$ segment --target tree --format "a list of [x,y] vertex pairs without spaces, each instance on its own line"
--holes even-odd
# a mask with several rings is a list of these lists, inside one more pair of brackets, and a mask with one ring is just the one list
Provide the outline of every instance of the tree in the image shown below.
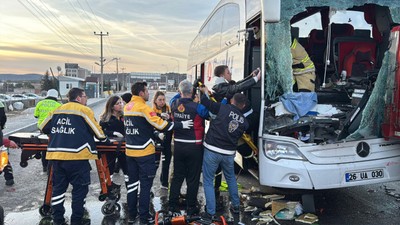
[[53,88],[56,88],[56,86],[53,81],[53,78],[50,78],[49,70],[48,72],[47,70],[44,76],[41,81],[41,90],[45,90],[46,91]]

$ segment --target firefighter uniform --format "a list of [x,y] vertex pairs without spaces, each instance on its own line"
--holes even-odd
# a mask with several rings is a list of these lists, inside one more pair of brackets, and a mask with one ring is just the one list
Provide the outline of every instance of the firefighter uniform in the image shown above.
[[315,91],[315,81],[316,77],[315,72],[315,67],[309,56],[303,46],[299,43],[298,43],[297,39],[293,39],[291,47],[292,60],[293,60],[292,66],[294,79],[297,84],[298,90],[302,90]]
[[128,209],[130,218],[136,218],[138,213],[137,208],[139,182],[140,184],[139,209],[140,220],[143,221],[149,219],[150,191],[156,171],[155,160],[154,128],[164,132],[166,131],[170,131],[174,128],[183,128],[181,123],[175,124],[163,120],[153,111],[151,107],[147,105],[142,97],[133,95],[131,100],[124,108],[124,118],[126,145],[126,153],[127,159],[129,180],[127,190]]
[[190,98],[182,98],[177,100],[172,104],[173,120],[177,122],[190,119],[195,123],[191,130],[178,130],[174,132],[174,174],[172,180],[170,189],[169,202],[170,211],[174,212],[177,211],[177,206],[179,202],[179,197],[182,184],[185,179],[187,184],[187,214],[190,215],[198,213],[198,210],[196,206],[199,183],[203,158],[203,146],[202,146],[204,134],[204,119],[208,117],[208,111],[203,105],[196,103]]
[[84,212],[84,208],[85,198],[88,192],[88,187],[90,183],[90,168],[89,159],[97,159],[97,152],[95,142],[93,136],[100,140],[107,140],[100,126],[95,119],[93,111],[89,108],[77,102],[72,101],[61,106],[50,114],[41,124],[40,128],[44,133],[49,135],[49,142],[47,152],[47,160],[52,160],[53,172],[53,188],[51,204],[52,206],[52,216],[55,224],[61,224],[65,223],[64,216],[65,210],[63,205],[65,198],[65,193],[70,182],[73,187],[72,192],[72,207],[71,224],[81,224]]

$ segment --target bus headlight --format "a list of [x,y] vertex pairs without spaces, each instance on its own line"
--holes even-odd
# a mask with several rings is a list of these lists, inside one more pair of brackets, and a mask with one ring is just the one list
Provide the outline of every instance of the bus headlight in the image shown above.
[[280,159],[286,158],[287,159],[302,160],[306,160],[305,158],[297,148],[295,145],[289,144],[285,144],[268,141],[264,141],[264,153],[266,157],[272,160],[276,161]]

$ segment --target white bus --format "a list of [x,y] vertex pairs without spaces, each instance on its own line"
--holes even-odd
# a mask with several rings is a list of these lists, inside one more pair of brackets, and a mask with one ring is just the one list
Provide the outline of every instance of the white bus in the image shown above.
[[[346,187],[400,180],[400,140],[394,136],[399,135],[399,92],[399,37],[400,1],[358,0],[334,0],[330,1],[310,0],[304,1],[282,0],[221,0],[206,20],[190,46],[188,64],[188,78],[193,80],[200,78],[209,88],[214,85],[213,71],[216,66],[224,64],[229,66],[233,75],[233,80],[241,80],[258,66],[262,70],[262,81],[246,93],[251,102],[254,110],[260,115],[258,134],[253,134],[258,143],[258,177],[261,185],[284,188],[314,190]],[[293,93],[292,73],[291,42],[292,37],[296,38],[304,47],[315,64],[317,104],[306,115],[298,111],[299,119],[282,106],[288,101],[280,97]],[[306,105],[302,99],[296,102],[288,102],[303,110]]]

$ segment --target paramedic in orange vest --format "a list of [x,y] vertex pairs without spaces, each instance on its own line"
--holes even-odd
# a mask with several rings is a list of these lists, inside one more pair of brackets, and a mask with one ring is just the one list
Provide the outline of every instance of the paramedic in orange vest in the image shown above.
[[300,92],[311,92],[315,91],[315,81],[316,77],[315,72],[315,67],[304,47],[300,44],[296,38],[292,38],[292,42],[291,49],[292,59],[293,79],[297,85],[297,90]]

